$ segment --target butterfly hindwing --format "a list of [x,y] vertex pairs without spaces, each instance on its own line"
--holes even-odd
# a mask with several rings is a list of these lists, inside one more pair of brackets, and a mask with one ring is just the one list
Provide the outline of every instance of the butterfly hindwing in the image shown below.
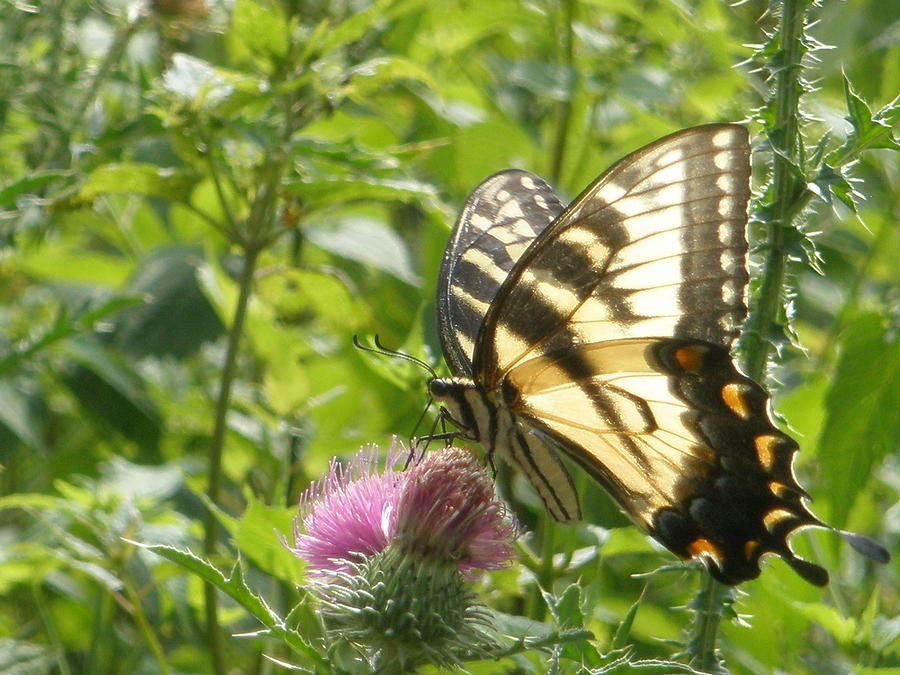
[[[758,575],[760,557],[767,552],[779,554],[814,584],[825,583],[824,570],[796,558],[785,542],[790,533],[801,527],[821,524],[803,505],[804,492],[797,483],[790,466],[798,445],[774,426],[767,414],[768,397],[761,388],[736,370],[726,349],[713,343],[657,338],[632,338],[585,345],[534,358],[511,370],[504,379],[504,407],[542,433],[605,488],[639,525],[683,559],[699,555],[710,559],[712,573],[726,583]],[[572,371],[587,368],[590,372],[582,378],[571,378]]]

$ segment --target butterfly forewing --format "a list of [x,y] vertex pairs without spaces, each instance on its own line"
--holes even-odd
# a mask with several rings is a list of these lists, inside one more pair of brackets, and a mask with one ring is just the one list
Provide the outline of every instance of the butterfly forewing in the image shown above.
[[575,344],[634,337],[665,336],[693,338],[726,345],[734,338],[736,326],[745,315],[744,290],[747,282],[745,225],[749,186],[749,148],[747,131],[736,125],[710,125],[673,134],[619,161],[583,192],[530,247],[504,281],[486,313],[475,354],[475,378],[489,386],[520,361]]
[[457,221],[440,268],[437,305],[439,332],[443,352],[454,374],[472,377],[471,366],[475,341],[487,311],[503,281],[527,247],[562,210],[562,206],[550,187],[542,179],[525,171],[507,170],[487,178],[470,195]]

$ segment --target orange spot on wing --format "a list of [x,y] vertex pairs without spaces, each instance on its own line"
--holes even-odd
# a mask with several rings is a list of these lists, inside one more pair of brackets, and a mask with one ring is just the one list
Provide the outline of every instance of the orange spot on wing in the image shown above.
[[781,498],[789,491],[789,487],[782,483],[775,481],[770,481],[768,485],[770,492],[775,496]]
[[760,543],[755,540],[747,540],[744,545],[744,555],[747,560],[751,560],[756,552],[760,548]]
[[690,372],[697,372],[702,369],[704,362],[703,352],[698,347],[680,347],[674,351],[674,357],[679,366],[685,371]]
[[691,556],[696,557],[705,554],[709,555],[715,558],[721,558],[721,552],[714,544],[704,537],[699,537],[687,545],[686,549]]
[[735,383],[730,383],[722,387],[721,393],[721,397],[726,406],[735,414],[745,420],[750,417],[751,411],[743,394],[743,389],[742,385]]
[[786,509],[777,508],[770,511],[763,517],[763,524],[769,532],[774,532],[778,525],[782,522],[788,520],[796,520],[797,518],[794,513]]
[[769,471],[773,469],[776,459],[776,449],[778,442],[778,437],[771,434],[762,434],[754,438],[754,443],[758,460],[764,470]]

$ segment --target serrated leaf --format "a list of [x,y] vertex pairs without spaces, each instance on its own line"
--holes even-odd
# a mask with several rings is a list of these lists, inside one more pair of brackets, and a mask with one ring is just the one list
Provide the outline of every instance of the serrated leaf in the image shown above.
[[269,635],[281,639],[296,652],[321,663],[320,655],[309,645],[305,642],[300,634],[286,627],[284,621],[269,606],[264,599],[251,591],[244,581],[242,569],[239,563],[234,565],[230,576],[226,578],[224,574],[208,562],[189,551],[183,551],[172,546],[146,544],[128,540],[131,544],[152,552],[178,565],[224,592],[263,624],[268,630]]
[[613,664],[602,668],[591,670],[592,675],[609,675],[635,673],[645,673],[649,675],[669,675],[673,673],[692,673],[698,675],[704,675],[701,671],[696,670],[685,664],[673,661],[650,659],[633,661],[623,657]]
[[642,590],[640,595],[637,600],[633,603],[624,617],[617,627],[610,645],[612,649],[624,648],[627,645],[632,626],[638,610],[644,598],[647,588],[646,584]]
[[272,628],[282,621],[263,599],[251,591],[244,581],[240,564],[235,565],[230,576],[226,578],[224,574],[213,565],[189,551],[183,551],[171,546],[146,544],[139,542],[128,540],[131,544],[152,552],[175,563],[205,581],[217,587],[237,602],[267,627]]
[[561,628],[579,628],[584,626],[584,617],[580,607],[581,599],[581,587],[577,584],[570,584],[556,600],[555,603],[554,613],[558,624]]
[[900,415],[895,414],[897,403],[900,399],[900,342],[890,335],[885,318],[875,313],[866,313],[856,317],[849,323],[842,337],[841,352],[831,386],[825,397],[826,418],[819,444],[822,473],[823,493],[830,495],[830,523],[839,528],[844,526],[856,494],[863,489],[873,470],[888,454],[897,452],[900,435]]
[[877,113],[873,115],[868,105],[854,90],[846,74],[843,78],[845,100],[848,113],[847,119],[851,124],[851,130],[843,146],[828,155],[827,161],[834,166],[841,166],[856,158],[863,150],[882,148],[900,150],[900,146],[893,137],[892,128],[900,114],[900,97],[896,98]]

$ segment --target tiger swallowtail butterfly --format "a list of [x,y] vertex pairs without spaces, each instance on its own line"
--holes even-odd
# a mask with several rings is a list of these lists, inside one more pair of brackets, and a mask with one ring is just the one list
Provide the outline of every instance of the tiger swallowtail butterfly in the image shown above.
[[[787,538],[799,528],[825,525],[804,506],[806,494],[794,478],[791,461],[799,446],[770,421],[767,392],[736,369],[729,352],[746,312],[745,292],[748,281],[746,228],[750,169],[749,133],[740,125],[714,124],[684,130],[656,141],[615,163],[565,209],[546,182],[528,172],[510,169],[487,178],[470,195],[456,223],[440,269],[437,295],[438,335],[453,377],[431,379],[428,390],[461,437],[479,442],[523,472],[555,520],[566,522],[580,518],[579,500],[559,450],[604,487],[633,521],[682,559],[701,558],[714,578],[731,585],[759,576],[761,556],[779,554],[801,577],[818,586],[828,582],[826,570],[793,554]],[[863,537],[844,533],[858,549],[877,559],[888,553]]]

